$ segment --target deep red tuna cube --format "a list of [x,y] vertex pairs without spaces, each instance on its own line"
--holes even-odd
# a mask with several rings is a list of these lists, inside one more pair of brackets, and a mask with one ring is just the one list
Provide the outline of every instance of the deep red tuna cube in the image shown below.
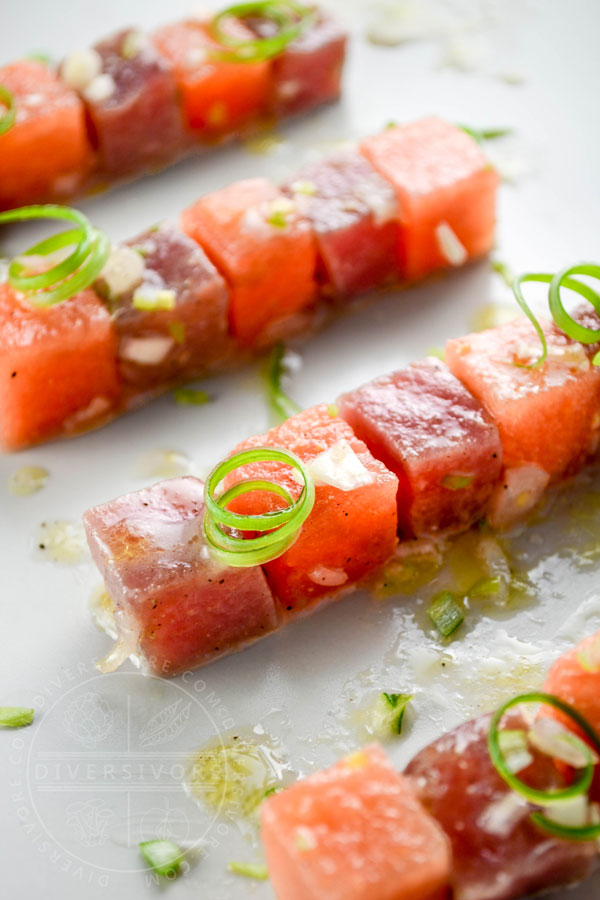
[[133,285],[124,280],[125,290],[115,296],[105,282],[104,286],[115,313],[115,325],[119,339],[119,364],[125,383],[144,389],[151,389],[170,383],[204,375],[219,367],[229,358],[233,344],[228,335],[228,291],[224,280],[198,244],[174,226],[167,223],[158,228],[152,229],[131,240],[116,252],[118,265],[119,254],[125,253],[124,266],[134,264],[132,278],[139,272],[137,283]]
[[[86,107],[92,141],[97,147],[101,172],[112,177],[132,175],[168,164],[180,154],[185,146],[186,138],[171,65],[154,47],[147,37],[132,29],[126,29],[94,45],[92,53],[98,55],[101,63],[100,71],[79,90]],[[63,75],[69,72],[69,57],[63,62]]]
[[211,558],[203,534],[203,483],[191,476],[166,481],[86,511],[84,521],[92,555],[105,580],[106,588],[114,604],[116,624],[127,641],[127,631],[137,637],[139,653],[149,671],[169,675],[204,664],[226,653],[239,649],[277,627],[278,622],[273,598],[260,567],[238,568],[225,567]]
[[448,530],[463,530],[485,514],[486,506],[502,469],[502,449],[497,428],[481,405],[439,359],[428,358],[405,369],[379,378],[338,398],[340,415],[347,420],[359,438],[365,442],[373,455],[399,477],[398,503],[399,527],[404,536],[420,536]]
[[[593,844],[572,842],[556,838],[541,830],[530,821],[530,810],[498,775],[491,761],[487,743],[490,717],[486,715],[462,725],[423,749],[408,766],[405,773],[412,781],[424,806],[440,824],[451,842],[453,859],[453,897],[457,900],[514,900],[545,890],[574,882],[587,876],[595,866],[596,851]],[[532,787],[548,790],[564,784],[551,758],[532,750],[533,762],[517,774]],[[507,722],[507,729],[525,729],[527,723],[516,713]]]
[[320,279],[335,296],[350,296],[379,286],[397,272],[396,257],[396,245],[398,237],[397,202],[393,187],[357,152],[349,152],[307,166],[285,184],[283,190],[294,199],[299,211],[311,224],[316,237],[319,260]]

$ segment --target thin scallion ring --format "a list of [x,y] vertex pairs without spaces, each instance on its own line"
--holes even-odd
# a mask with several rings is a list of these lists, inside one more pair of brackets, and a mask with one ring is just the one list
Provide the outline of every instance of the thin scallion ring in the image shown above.
[[[224,50],[214,49],[211,54],[226,61],[241,62],[254,62],[269,59],[283,52],[288,44],[300,35],[314,20],[315,14],[313,10],[291,0],[255,0],[255,2],[246,2],[233,5],[219,12],[210,22],[210,29],[215,40],[230,49]],[[248,18],[253,16],[267,18],[277,26],[277,33],[269,37],[247,40],[234,37],[223,28],[223,23],[231,18],[240,19]]]
[[[34,306],[45,307],[60,303],[86,288],[95,281],[105,264],[110,253],[110,242],[105,234],[94,227],[82,213],[72,208],[55,205],[34,205],[0,213],[0,224],[38,219],[58,219],[74,223],[76,227],[42,240],[11,261],[8,271],[8,282],[16,290],[22,292]],[[45,272],[29,275],[22,257],[33,256],[46,256],[71,245],[73,250],[68,257],[52,266]]]
[[[301,460],[294,454],[286,450],[272,447],[262,447],[239,452],[219,463],[208,476],[205,487],[205,505],[204,533],[213,555],[226,565],[237,567],[248,567],[262,564],[278,557],[296,540],[301,527],[313,508],[315,496],[314,482]],[[267,461],[283,463],[298,471],[304,485],[296,501],[286,488],[276,482],[260,479],[240,481],[217,496],[215,492],[225,477],[233,471],[246,465]],[[233,512],[226,507],[234,498],[257,490],[269,492],[284,499],[288,506],[261,514],[248,515]],[[241,532],[259,532],[258,536],[245,538],[226,532],[225,528]]]
[[16,117],[16,103],[13,93],[4,85],[0,83],[0,104],[6,107],[6,112],[4,112],[0,118],[0,135],[4,134],[13,127]]
[[499,726],[503,717],[509,709],[522,704],[537,703],[551,706],[568,716],[584,733],[592,742],[596,749],[600,751],[600,738],[586,719],[569,704],[554,695],[541,692],[533,692],[514,697],[499,708],[492,717],[488,734],[488,750],[495,769],[510,788],[530,802],[542,806],[556,801],[569,799],[587,793],[592,782],[595,766],[590,752],[588,761],[580,777],[566,788],[548,791],[532,788],[524,782],[508,769],[500,748],[499,735]]

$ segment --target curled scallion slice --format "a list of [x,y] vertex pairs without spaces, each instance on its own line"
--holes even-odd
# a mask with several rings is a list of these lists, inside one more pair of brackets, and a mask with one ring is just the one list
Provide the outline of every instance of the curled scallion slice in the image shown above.
[[15,122],[16,116],[16,103],[13,93],[4,85],[0,83],[0,108],[3,107],[5,111],[0,114],[0,136],[11,129]]
[[[211,31],[214,38],[227,49],[211,51],[213,55],[226,61],[241,62],[255,62],[269,59],[279,54],[313,22],[315,14],[313,10],[291,0],[256,0],[256,2],[246,2],[233,5],[219,12],[211,21]],[[276,32],[272,35],[251,40],[233,36],[226,28],[226,22],[231,19],[244,20],[252,17],[267,19],[276,26]]]

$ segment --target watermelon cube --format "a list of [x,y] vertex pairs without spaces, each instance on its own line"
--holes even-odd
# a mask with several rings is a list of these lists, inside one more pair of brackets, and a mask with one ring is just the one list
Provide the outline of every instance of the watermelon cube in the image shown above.
[[104,577],[107,590],[115,606],[115,621],[124,633],[131,632],[137,637],[139,654],[146,668],[158,674],[169,675],[204,664],[226,653],[239,649],[276,628],[278,623],[275,604],[260,567],[240,568],[225,567],[210,557],[203,533],[203,483],[191,476],[165,481],[87,511],[83,517],[92,556]]
[[500,477],[502,452],[498,431],[483,408],[451,373],[445,364],[435,358],[428,358],[407,368],[379,378],[340,397],[338,401],[341,416],[348,421],[359,439],[364,441],[373,455],[399,477],[398,510],[400,533],[405,537],[429,535],[449,530],[462,531],[483,516],[494,486]]
[[270,879],[278,900],[431,900],[442,900],[447,894],[451,863],[448,842],[442,831],[422,807],[410,782],[395,770],[382,748],[374,743],[342,759],[331,768],[317,773],[268,798],[261,807],[261,836],[265,850]]
[[503,448],[504,464],[509,467],[537,464],[554,481],[579,467],[597,443],[600,404],[600,371],[594,369],[583,347],[566,336],[550,323],[543,324],[549,350],[547,361],[539,368],[530,367],[539,357],[541,350],[539,339],[529,321],[523,317],[496,328],[449,341],[446,347],[446,360],[452,372],[486,408],[498,426]]
[[[16,105],[16,117],[14,125],[0,136],[0,208],[8,208],[60,198],[76,192],[89,174],[93,164],[93,154],[87,138],[84,107],[76,93],[63,84],[51,69],[38,62],[22,60],[0,68],[0,83],[13,95]],[[4,112],[0,100],[0,113]]]
[[[530,810],[499,776],[492,764],[487,744],[490,716],[486,715],[462,725],[423,749],[409,764],[405,773],[412,781],[424,806],[439,823],[451,841],[453,861],[452,885],[454,900],[515,900],[534,893],[574,882],[587,876],[595,866],[596,851],[592,843],[578,843],[556,838],[537,828],[530,820]],[[550,756],[532,750],[533,762],[517,774],[529,785],[545,790],[565,785]],[[527,725],[519,713],[506,718],[506,729],[525,729]]]
[[[213,37],[207,23],[193,20],[168,25],[155,32],[153,39],[157,48],[170,62],[173,67],[183,105],[185,121],[189,129],[201,131],[203,138],[214,138],[235,131],[267,111],[269,103],[271,61],[247,62],[228,61],[210,53],[224,49]],[[228,20],[228,28],[234,38],[253,40],[253,34],[241,21]]]
[[[299,413],[265,434],[252,437],[238,445],[235,452],[254,447],[271,446],[290,450],[304,462],[316,467],[316,457],[320,463],[315,476],[315,504],[296,541],[282,556],[265,564],[265,572],[276,597],[284,609],[293,613],[311,606],[319,599],[346,589],[369,576],[387,561],[395,549],[397,524],[396,503],[397,478],[374,458],[345,421],[329,413],[327,406],[323,404]],[[228,476],[225,484],[230,485],[240,480],[265,478],[280,483],[295,497],[301,489],[290,468],[276,463],[252,463]],[[259,513],[278,507],[280,498],[263,492],[251,492],[230,502],[230,508],[246,514]],[[343,483],[348,463],[359,470],[360,477]],[[331,448],[342,451],[343,461],[330,459],[326,469],[323,464],[332,454],[322,455]]]
[[46,308],[36,308],[5,284],[0,285],[0,444],[4,449],[13,450],[62,434],[73,434],[101,424],[115,413],[121,397],[121,388],[116,361],[117,340],[110,313],[94,292],[88,290],[62,303]]
[[[112,177],[121,177],[164,166],[180,155],[185,145],[185,131],[177,98],[175,79],[171,66],[156,50],[146,36],[132,29],[126,29],[96,44],[93,49],[101,61],[100,71],[80,92],[86,107],[91,136],[98,153],[101,172]],[[62,68],[64,77],[68,77],[70,61],[67,57]]]
[[374,166],[395,188],[399,202],[401,227],[399,232],[398,255],[400,270],[406,280],[419,279],[440,268],[459,265],[488,252],[492,247],[495,216],[495,202],[498,177],[475,140],[458,127],[433,117],[390,128],[362,142],[361,150]]
[[[139,283],[110,298],[115,314],[115,325],[119,340],[119,363],[124,382],[137,388],[152,390],[176,381],[205,375],[230,357],[233,343],[229,337],[227,318],[228,294],[225,282],[198,244],[173,225],[166,224],[142,234],[125,245],[142,256],[143,268]],[[173,307],[162,309],[137,308],[162,298]]]
[[[338,23],[330,16],[319,13],[316,20],[280,54],[273,59],[272,66],[270,105],[276,116],[284,116],[309,110],[325,102],[333,101],[340,96],[341,78],[346,48],[347,35]],[[252,18],[247,24],[258,37],[268,37],[273,34],[274,26],[271,20]]]
[[[600,632],[584,639],[573,648],[561,656],[551,667],[543,687],[544,691],[555,695],[575,707],[600,734],[600,693],[598,688],[600,680]],[[560,719],[570,728],[576,730],[572,720],[560,712],[544,706],[544,713]]]
[[397,204],[394,190],[358,152],[350,152],[343,155],[331,157],[305,167],[283,187],[284,192],[293,198],[299,210],[311,224],[316,238],[319,260],[319,276],[328,293],[342,297],[354,295],[379,286],[397,272],[395,249],[398,237]]
[[313,236],[309,227],[299,216],[292,202],[265,178],[256,178],[238,182],[203,197],[182,214],[182,229],[198,242],[228,281],[230,292],[229,322],[233,335],[243,345],[271,343],[279,325],[286,321],[294,321],[313,306],[316,299],[316,250]]

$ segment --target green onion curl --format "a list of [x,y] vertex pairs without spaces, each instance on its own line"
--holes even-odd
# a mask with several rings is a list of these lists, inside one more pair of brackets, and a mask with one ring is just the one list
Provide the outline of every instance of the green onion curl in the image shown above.
[[[266,60],[278,55],[314,21],[315,11],[292,0],[256,0],[256,2],[246,2],[233,5],[219,12],[210,22],[210,29],[214,38],[228,49],[211,51],[212,55],[225,61],[240,62],[256,62]],[[230,19],[242,20],[251,17],[265,18],[274,23],[277,29],[276,33],[265,38],[247,39],[235,37],[223,26]]]
[[13,93],[4,85],[0,83],[0,104],[5,107],[5,111],[0,117],[0,136],[13,127],[16,119],[16,103]]

